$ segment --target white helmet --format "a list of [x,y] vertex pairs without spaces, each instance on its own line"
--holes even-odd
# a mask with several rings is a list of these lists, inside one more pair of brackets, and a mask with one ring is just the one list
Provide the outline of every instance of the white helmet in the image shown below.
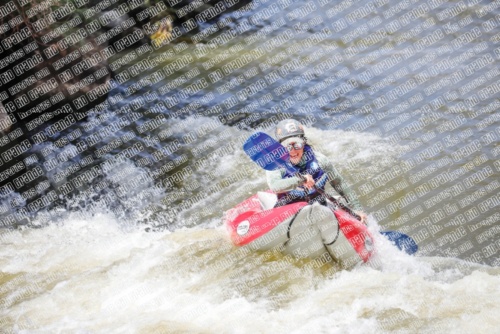
[[285,139],[292,137],[299,137],[303,138],[305,136],[304,129],[302,124],[296,120],[292,119],[286,119],[279,122],[276,126],[275,134],[277,139],[281,142]]

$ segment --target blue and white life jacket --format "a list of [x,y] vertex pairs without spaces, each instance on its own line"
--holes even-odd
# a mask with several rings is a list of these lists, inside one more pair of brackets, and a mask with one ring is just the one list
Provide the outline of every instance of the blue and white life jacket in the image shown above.
[[[296,165],[292,166],[301,174],[304,175],[308,174],[312,176],[317,187],[324,190],[328,178],[326,173],[321,169],[312,149],[309,145],[305,145],[303,155],[300,162]],[[309,201],[321,195],[314,189],[308,189],[300,185],[299,189],[295,189],[287,192],[278,194],[278,202],[280,206],[300,201]],[[287,178],[297,176],[287,169],[282,177]]]

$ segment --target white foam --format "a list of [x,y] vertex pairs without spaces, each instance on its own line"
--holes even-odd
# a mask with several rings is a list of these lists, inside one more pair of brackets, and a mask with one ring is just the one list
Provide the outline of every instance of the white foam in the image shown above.
[[[174,232],[146,233],[140,229],[124,231],[111,215],[97,215],[89,220],[70,219],[62,226],[49,226],[44,229],[2,232],[3,247],[0,251],[0,265],[4,274],[18,275],[2,285],[3,299],[9,306],[1,311],[9,320],[8,326],[13,326],[16,320],[19,329],[53,332],[62,331],[121,332],[151,332],[156,329],[165,331],[222,332],[240,333],[253,332],[292,332],[360,333],[397,330],[414,331],[438,331],[465,328],[481,332],[492,332],[497,324],[500,270],[484,266],[470,266],[453,259],[444,260],[407,256],[377,237],[381,267],[377,269],[364,265],[353,270],[340,272],[332,278],[281,257],[269,258],[230,246],[222,229],[182,229]],[[454,263],[461,275],[446,275]]]

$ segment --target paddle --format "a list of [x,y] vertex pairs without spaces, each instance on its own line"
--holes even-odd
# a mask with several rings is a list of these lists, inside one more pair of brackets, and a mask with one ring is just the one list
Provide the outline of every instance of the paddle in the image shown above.
[[418,245],[416,243],[412,238],[405,234],[397,231],[381,231],[380,233],[388,239],[399,249],[405,252],[410,255],[416,253],[418,249]]
[[[290,158],[288,150],[276,140],[265,133],[257,132],[249,137],[243,146],[245,153],[262,168],[269,171],[275,170],[280,168],[284,168],[292,174],[296,175],[302,179],[305,179],[290,162]],[[385,231],[381,233],[397,246],[401,250],[409,254],[413,254],[418,250],[418,246],[412,238],[405,234],[395,231]],[[325,193],[321,188],[314,186],[314,189],[357,219],[361,220],[359,216],[350,209],[334,198]]]
[[[305,177],[299,173],[297,169],[289,162],[290,158],[288,150],[270,136],[262,132],[258,132],[247,139],[243,147],[247,155],[264,169],[270,171],[284,167],[292,174],[294,174],[302,180],[305,180]],[[315,185],[313,186],[316,191],[351,215],[356,219],[361,220],[361,217],[352,210],[336,199],[326,193],[320,188]]]

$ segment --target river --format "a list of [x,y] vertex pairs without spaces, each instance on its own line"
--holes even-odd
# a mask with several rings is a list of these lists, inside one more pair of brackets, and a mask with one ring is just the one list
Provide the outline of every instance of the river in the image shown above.
[[[403,333],[495,332],[499,326],[500,273],[498,209],[499,165],[499,13],[494,1],[327,1],[260,1],[248,11],[224,13],[224,30],[238,33],[212,50],[209,43],[172,42],[171,53],[160,65],[173,73],[160,83],[142,83],[139,79],[156,72],[154,67],[110,92],[111,107],[73,126],[85,130],[81,138],[88,140],[114,122],[125,122],[103,139],[93,157],[117,156],[126,147],[142,147],[125,159],[116,159],[79,195],[61,196],[62,206],[41,212],[29,227],[0,230],[0,329],[6,333]],[[267,189],[264,171],[247,158],[240,144],[257,129],[272,134],[275,122],[291,116],[305,123],[308,140],[331,160],[357,194],[368,215],[370,231],[399,230],[414,238],[420,247],[415,257],[403,254],[381,237],[376,237],[377,255],[367,263],[348,271],[335,272],[327,265],[317,267],[277,254],[258,254],[232,245],[221,222],[225,212],[255,192]],[[71,162],[83,161],[85,153],[46,173],[49,179]],[[119,111],[127,105],[142,113],[137,119]],[[33,146],[33,152],[39,152],[45,145]],[[150,59],[161,55],[158,51],[149,54]],[[208,30],[213,23],[201,24]]]

